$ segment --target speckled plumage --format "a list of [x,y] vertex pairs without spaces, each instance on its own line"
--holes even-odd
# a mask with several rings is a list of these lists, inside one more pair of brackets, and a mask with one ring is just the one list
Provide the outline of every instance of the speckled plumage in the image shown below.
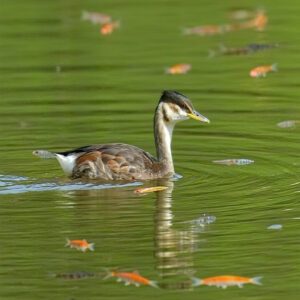
[[[150,179],[154,177],[153,175],[163,171],[160,167],[158,162],[155,157],[141,149],[132,145],[117,143],[112,144],[94,145],[80,148],[73,151],[64,152],[59,154],[67,155],[77,153],[76,164],[72,173],[72,178],[79,178],[83,177],[92,179],[97,178],[108,180],[125,180],[146,179]],[[162,177],[165,174],[161,173]]]

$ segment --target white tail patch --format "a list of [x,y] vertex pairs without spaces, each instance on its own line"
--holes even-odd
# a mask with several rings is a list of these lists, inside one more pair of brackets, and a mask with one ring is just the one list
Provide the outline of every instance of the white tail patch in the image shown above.
[[65,155],[54,153],[51,152],[46,150],[36,150],[32,152],[32,154],[41,158],[46,159],[56,158],[66,175],[68,176],[72,175],[72,172],[75,166],[75,162],[78,156],[78,154],[70,154],[65,156]]
[[73,170],[75,166],[75,162],[78,156],[78,154],[70,154],[66,156],[61,154],[55,154],[56,157],[60,165],[67,176],[73,175],[72,174]]

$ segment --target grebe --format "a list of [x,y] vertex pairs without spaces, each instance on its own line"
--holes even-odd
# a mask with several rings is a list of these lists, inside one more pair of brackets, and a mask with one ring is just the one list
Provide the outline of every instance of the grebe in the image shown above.
[[189,99],[185,96],[175,91],[164,91],[155,110],[154,119],[154,133],[157,158],[137,147],[132,145],[118,143],[106,144],[100,144],[83,147],[69,151],[53,153],[45,150],[37,150],[32,153],[42,158],[55,158],[57,159],[66,175],[74,179],[79,178],[110,180],[144,180],[157,178],[170,177],[175,174],[171,150],[172,133],[174,127],[177,122],[191,118],[203,122],[209,123],[209,120],[196,111]]

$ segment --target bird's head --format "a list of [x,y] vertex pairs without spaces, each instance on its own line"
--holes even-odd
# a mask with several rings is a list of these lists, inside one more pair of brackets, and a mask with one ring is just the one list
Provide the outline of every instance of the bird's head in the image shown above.
[[163,121],[166,123],[175,123],[179,121],[186,120],[190,118],[201,122],[210,123],[209,119],[205,117],[195,110],[190,100],[185,96],[175,91],[164,91],[159,101],[158,107],[160,107],[162,112]]

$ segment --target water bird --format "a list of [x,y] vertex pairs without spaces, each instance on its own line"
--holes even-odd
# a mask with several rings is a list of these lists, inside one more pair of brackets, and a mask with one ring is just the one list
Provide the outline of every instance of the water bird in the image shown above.
[[240,288],[242,288],[244,284],[252,284],[261,285],[261,281],[260,281],[262,277],[253,277],[253,278],[237,276],[233,275],[224,275],[220,276],[210,277],[202,279],[194,277],[192,278],[193,286],[205,285],[209,286],[213,286],[220,287],[224,289],[228,287],[229,286],[237,286]]
[[94,243],[90,243],[85,240],[86,239],[80,240],[71,240],[67,239],[66,247],[74,248],[83,252],[85,252],[87,250],[94,251]]
[[151,286],[157,288],[159,288],[156,282],[149,279],[140,275],[137,271],[131,272],[122,272],[112,271],[108,271],[108,274],[103,278],[106,279],[112,277],[118,278],[117,279],[117,281],[126,283],[125,284],[125,285],[129,285],[132,284],[138,287],[141,285]]
[[56,158],[67,175],[72,178],[81,178],[111,180],[128,180],[130,181],[138,179],[142,180],[167,177],[171,177],[175,174],[171,148],[172,135],[174,127],[177,122],[189,119],[194,119],[201,122],[209,123],[209,120],[195,110],[190,100],[185,96],[175,91],[164,91],[162,94],[154,114],[154,133],[157,158],[147,152],[135,146],[121,143],[90,145],[69,151],[53,153],[45,150],[39,150],[33,151],[33,154],[42,158]]
[[249,74],[250,76],[255,78],[262,77],[266,77],[267,73],[274,72],[278,71],[278,68],[276,62],[275,64],[269,65],[265,65],[254,67],[256,68],[251,69]]

